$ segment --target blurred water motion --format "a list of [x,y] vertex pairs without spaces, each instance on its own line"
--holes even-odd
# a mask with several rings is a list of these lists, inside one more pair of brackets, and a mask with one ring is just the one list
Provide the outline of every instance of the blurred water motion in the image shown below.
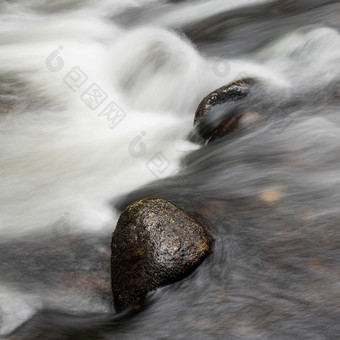
[[[274,339],[338,339],[340,332],[340,268],[339,208],[340,204],[340,90],[340,5],[338,1],[198,1],[102,0],[94,4],[89,1],[49,1],[33,0],[28,3],[17,1],[0,1],[0,259],[0,335],[6,339]],[[197,216],[215,238],[214,252],[189,278],[150,294],[141,308],[114,315],[110,286],[110,238],[121,209],[137,198],[158,197],[172,200]],[[233,81],[248,77],[261,83],[261,91],[255,92],[252,101],[241,103],[241,109],[253,111],[266,118],[260,124],[244,131],[235,131],[206,145],[191,142],[194,114],[198,104],[210,92]]]

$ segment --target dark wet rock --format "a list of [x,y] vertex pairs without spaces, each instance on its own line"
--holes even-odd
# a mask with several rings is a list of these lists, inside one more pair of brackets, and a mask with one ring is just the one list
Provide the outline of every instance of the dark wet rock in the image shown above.
[[210,138],[209,137],[209,142],[211,142],[220,137],[222,137],[235,130],[236,129],[244,129],[244,128],[249,126],[252,122],[257,123],[258,119],[261,119],[258,113],[256,112],[247,112],[233,117],[228,121],[223,121],[220,126],[213,131]]
[[249,110],[244,104],[247,97],[256,84],[256,81],[250,78],[247,78],[219,88],[208,95],[202,100],[197,109],[195,114],[194,121],[196,128],[196,132],[206,141],[210,142],[216,139],[224,136],[236,130],[247,128],[263,118],[255,111]]
[[240,100],[246,97],[250,91],[250,86],[255,82],[251,78],[239,80],[233,83],[219,88],[215,90],[209,94],[202,100],[197,109],[195,115],[194,120],[194,124],[197,124],[210,110],[213,106],[226,103],[224,102],[236,101]]
[[162,199],[145,199],[136,202],[127,207],[121,215],[112,237],[112,252],[111,263],[113,295],[116,309],[121,310],[129,306],[140,303],[147,293],[158,287],[180,280],[193,271],[211,251],[212,240],[203,227],[191,217],[173,203]]

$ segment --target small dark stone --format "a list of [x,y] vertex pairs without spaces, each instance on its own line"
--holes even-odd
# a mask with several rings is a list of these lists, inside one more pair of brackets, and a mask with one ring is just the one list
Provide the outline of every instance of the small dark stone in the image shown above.
[[246,110],[240,105],[237,103],[245,99],[256,82],[252,78],[247,78],[219,88],[208,95],[202,100],[197,109],[195,114],[194,121],[198,134],[205,140],[210,142],[240,128],[244,128],[253,122],[258,121],[259,117],[258,113]]
[[250,86],[255,82],[250,78],[246,78],[248,79],[239,80],[231,84],[223,86],[212,92],[203,99],[199,105],[196,111],[194,119],[194,124],[197,124],[209,111],[213,106],[225,103],[225,102],[236,101],[240,100],[247,96],[250,91]]
[[162,199],[143,199],[132,204],[124,210],[120,217],[112,237],[111,254],[112,288],[116,310],[121,310],[131,305],[135,305],[141,302],[148,292],[156,288],[182,279],[195,269],[211,251],[212,240],[201,225],[174,204]]
[[257,125],[263,121],[263,117],[259,113],[252,111],[246,111],[248,112],[239,113],[234,115],[228,119],[223,120],[220,125],[211,131],[208,141],[211,142],[218,138],[220,138],[228,134],[237,130],[238,131],[249,129],[253,126]]

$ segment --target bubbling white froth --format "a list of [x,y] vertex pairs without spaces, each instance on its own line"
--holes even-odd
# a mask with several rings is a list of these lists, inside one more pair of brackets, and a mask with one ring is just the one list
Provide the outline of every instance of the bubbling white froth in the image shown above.
[[[107,226],[111,228],[116,217],[110,206],[111,200],[147,182],[174,174],[178,170],[180,159],[185,153],[198,147],[185,140],[192,128],[193,113],[202,97],[210,91],[236,78],[241,71],[262,75],[266,72],[258,65],[240,60],[228,61],[232,66],[233,72],[224,77],[217,76],[212,70],[214,60],[205,60],[189,41],[175,33],[161,28],[143,27],[131,30],[124,30],[92,14],[51,16],[49,25],[41,30],[44,19],[43,15],[20,13],[11,14],[10,25],[5,27],[0,37],[3,44],[0,59],[3,78],[12,77],[14,84],[11,88],[15,98],[26,109],[20,114],[14,110],[9,114],[1,117],[0,126],[1,179],[0,184],[0,229],[3,235],[14,236],[34,230],[45,230],[66,213],[73,229],[99,230]],[[89,109],[81,96],[92,83],[98,85],[108,99],[97,110]],[[109,102],[115,102],[123,112],[124,118],[116,127],[102,111]],[[71,71],[76,68],[86,80],[83,86],[70,85]],[[24,29],[24,36],[18,28],[18,24]],[[22,90],[16,93],[16,83]]]

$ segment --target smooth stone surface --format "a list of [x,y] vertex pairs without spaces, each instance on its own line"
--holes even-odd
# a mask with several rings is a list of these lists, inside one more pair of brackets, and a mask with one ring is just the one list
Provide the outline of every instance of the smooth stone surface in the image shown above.
[[112,255],[111,259],[112,285],[115,307],[119,311],[131,305],[135,305],[141,302],[148,292],[156,288],[182,279],[193,271],[211,251],[212,239],[201,225],[172,202],[161,199],[143,199],[132,204],[124,210],[120,217],[115,231],[112,236]]

